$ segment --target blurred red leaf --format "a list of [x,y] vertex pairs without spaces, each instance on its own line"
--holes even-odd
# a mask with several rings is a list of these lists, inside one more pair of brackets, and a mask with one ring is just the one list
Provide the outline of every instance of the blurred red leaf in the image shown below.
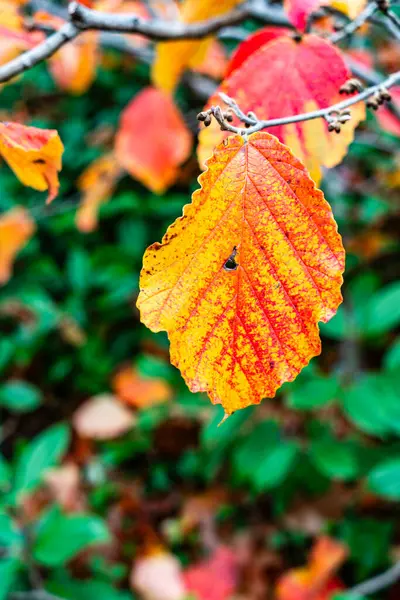
[[258,50],[266,44],[284,35],[289,35],[290,30],[278,27],[268,27],[258,31],[249,37],[244,42],[240,44],[232,55],[228,65],[225,77],[227,77],[237,69],[242,66],[242,64]]
[[309,17],[314,12],[322,5],[328,3],[328,0],[322,1],[324,0],[284,0],[284,8],[292,24],[300,31],[304,31]]
[[225,546],[219,546],[208,559],[201,562],[186,569],[184,573],[184,580],[188,591],[193,592],[198,600],[226,600],[230,598],[234,592],[237,584],[237,563],[235,555],[231,549]]
[[[400,137],[400,119],[390,111],[390,105],[385,105],[379,108],[376,114],[378,122],[383,129],[393,135]],[[393,102],[395,102],[397,107],[400,107],[400,87],[391,88],[390,93],[392,97]]]
[[156,193],[162,194],[177,179],[180,164],[187,159],[191,151],[192,137],[179,111],[170,96],[161,91],[154,88],[148,87],[141,91],[124,110],[121,116],[120,126],[117,133],[115,149],[117,159],[124,168],[134,177],[138,179],[147,187]]

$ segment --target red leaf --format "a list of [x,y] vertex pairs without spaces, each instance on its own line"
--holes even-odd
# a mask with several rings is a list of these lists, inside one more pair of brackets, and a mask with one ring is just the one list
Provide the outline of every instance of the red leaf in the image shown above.
[[188,157],[191,150],[192,140],[191,135],[179,111],[170,96],[163,92],[154,88],[148,87],[140,92],[125,109],[122,114],[119,131],[117,132],[115,149],[117,159],[124,168],[134,177],[138,179],[147,187],[156,193],[162,194],[177,178],[179,171],[179,167]]
[[237,563],[236,558],[233,552],[230,548],[223,546],[219,546],[214,552],[211,557],[195,565],[188,568],[184,573],[184,581],[189,592],[193,592],[198,600],[225,600],[230,599],[235,590],[237,582]]
[[[313,35],[305,35],[300,43],[289,36],[281,36],[259,47],[256,40],[254,44],[257,49],[249,56],[245,48],[242,55],[248,57],[240,65],[240,54],[236,63],[241,66],[232,71],[218,89],[237,101],[244,112],[254,111],[259,119],[272,119],[304,113],[330,106],[343,99],[339,93],[339,89],[351,76],[341,53],[330,42]],[[327,124],[322,119],[318,119],[272,127],[271,132],[292,149],[294,153],[307,167],[313,179],[318,182],[321,175],[321,166],[333,167],[342,160],[354,135],[354,129],[365,114],[365,106],[360,103],[352,108],[352,119],[345,124],[340,135],[329,134]],[[200,131],[198,152],[199,160],[202,165],[211,156],[213,149],[226,135],[220,131],[218,124],[214,120],[211,126]],[[217,92],[209,100],[207,108],[211,105],[223,104]],[[247,47],[251,48],[254,41],[249,41]],[[234,124],[239,125],[239,121],[235,119]]]
[[238,46],[232,56],[227,68],[225,76],[227,78],[231,73],[237,69],[254,53],[264,45],[282,36],[288,35],[290,33],[288,29],[277,27],[268,27],[258,31]]
[[284,0],[284,6],[290,20],[295,27],[300,31],[304,31],[309,17],[314,12],[322,5],[328,3],[328,0]]

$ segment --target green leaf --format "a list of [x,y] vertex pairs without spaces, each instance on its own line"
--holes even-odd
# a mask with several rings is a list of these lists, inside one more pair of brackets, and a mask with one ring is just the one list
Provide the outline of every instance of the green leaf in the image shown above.
[[338,390],[338,383],[335,377],[329,378],[315,378],[298,385],[294,386],[288,395],[288,404],[290,408],[302,410],[306,410],[318,408],[324,406],[336,398]]
[[400,457],[396,458],[392,458],[378,464],[369,474],[367,478],[367,483],[369,490],[381,496],[391,500],[400,500]]
[[132,595],[128,592],[116,589],[114,586],[104,581],[90,580],[85,581],[69,579],[65,581],[50,581],[46,587],[48,591],[66,600],[132,600]]
[[377,335],[385,333],[397,326],[400,322],[400,283],[399,281],[386,286],[373,295],[367,304],[366,319],[363,330],[363,333],[369,336]]
[[34,410],[40,405],[42,398],[40,391],[36,387],[29,383],[22,380],[15,379],[9,381],[0,387],[0,404],[12,411],[19,412],[28,412]]
[[16,559],[12,558],[8,558],[4,559],[0,559],[0,600],[5,600],[8,596],[10,590],[14,582],[19,563]]
[[368,374],[361,377],[352,387],[343,393],[342,404],[343,409],[349,419],[358,427],[367,433],[379,436],[384,436],[394,433],[400,434],[400,408],[399,395],[389,375],[383,373],[381,374]]
[[283,441],[271,449],[267,447],[263,456],[258,457],[258,463],[254,465],[253,482],[257,491],[268,490],[278,486],[284,481],[293,466],[298,450],[297,445],[293,442],[287,442]]
[[69,253],[66,266],[67,276],[71,286],[76,292],[81,293],[85,291],[90,284],[91,267],[90,258],[86,251],[81,248],[75,248]]
[[68,426],[64,424],[58,424],[46,430],[40,434],[31,442],[27,445],[19,457],[15,466],[14,492],[17,496],[33,489],[39,484],[44,473],[59,462],[67,449],[69,442],[70,434]]
[[396,370],[400,369],[400,338],[399,336],[388,350],[385,355],[383,361],[384,368],[387,370]]
[[260,458],[264,458],[270,449],[275,447],[279,441],[279,428],[275,421],[266,421],[257,425],[243,440],[234,450],[233,457],[233,466],[239,482],[251,482],[254,471],[254,465],[259,463]]
[[354,479],[357,476],[359,469],[357,458],[351,446],[338,440],[327,439],[314,442],[311,446],[309,452],[310,458],[318,470],[324,475],[331,479],[348,480]]
[[2,454],[0,454],[0,493],[4,491],[9,487],[11,478],[11,469],[8,463]]
[[322,335],[335,340],[340,340],[348,338],[349,329],[348,327],[349,317],[344,308],[342,304],[335,315],[331,320],[326,323],[320,323],[320,330]]
[[4,546],[9,549],[14,548],[18,550],[22,544],[23,538],[21,533],[12,517],[8,514],[6,512],[0,511],[0,546]]
[[80,514],[75,514],[71,516],[61,514],[49,520],[40,528],[33,549],[35,559],[46,566],[55,566],[64,564],[81,551],[91,545],[102,543],[109,541],[110,537],[108,530],[104,522],[98,517],[90,515]]

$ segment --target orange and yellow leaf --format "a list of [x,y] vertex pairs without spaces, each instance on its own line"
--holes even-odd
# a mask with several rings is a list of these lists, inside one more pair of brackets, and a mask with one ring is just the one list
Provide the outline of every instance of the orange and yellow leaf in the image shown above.
[[[188,68],[194,68],[203,62],[212,41],[211,37],[200,40],[186,40],[174,42],[162,42],[157,45],[156,56],[152,69],[152,79],[154,84],[161,89],[167,92],[172,92],[176,86],[183,72]],[[220,0],[216,2],[213,0],[184,0],[180,8],[180,20],[184,23],[192,23],[206,20],[223,14],[229,11],[239,4],[241,0]]]
[[115,158],[114,154],[111,153],[101,157],[92,163],[84,172],[78,180],[78,187],[83,193],[83,198],[77,212],[76,223],[79,230],[83,232],[91,232],[97,227],[98,217],[98,212],[101,205],[107,201],[111,196],[121,172],[121,168]]
[[28,212],[22,207],[16,207],[0,215],[0,284],[6,283],[11,275],[15,257],[19,251],[23,248],[35,231],[35,226]]
[[13,3],[8,0],[0,0],[0,64],[4,64],[16,57],[20,53],[29,49],[41,42],[44,38],[44,33],[37,31],[32,32],[25,30],[23,17],[20,15],[18,3]]
[[365,7],[367,3],[367,0],[330,0],[329,5],[334,8],[348,15],[350,19],[354,19]]
[[344,590],[343,584],[334,574],[344,561],[347,555],[347,548],[341,543],[329,537],[323,536],[317,540],[310,554],[309,564],[304,567],[290,570],[278,580],[276,591],[277,595],[277,600],[333,600],[334,594]]
[[[251,38],[242,44],[243,48],[240,55],[235,58],[237,68],[230,73],[218,90],[224,92],[237,101],[244,112],[252,111],[261,119],[272,119],[304,113],[328,107],[344,98],[339,95],[340,86],[352,76],[351,75],[340,52],[329,42],[314,35],[305,35],[300,43],[286,35],[277,38],[276,34],[266,44],[262,44],[263,39],[259,31],[255,42]],[[354,136],[354,129],[365,116],[365,106],[361,103],[352,108],[352,118],[344,125],[340,135],[330,133],[326,123],[321,119],[313,120],[271,128],[271,132],[291,148],[294,153],[306,166],[317,183],[321,177],[321,166],[332,167],[341,162]],[[227,135],[220,131],[218,124],[214,121],[211,126],[202,130],[199,137],[198,157],[201,165],[212,153],[213,147]],[[224,106],[217,92],[209,101],[206,107],[218,104]],[[244,48],[247,44],[252,51],[249,55]]]
[[87,91],[93,82],[95,77],[98,60],[98,51],[99,37],[98,32],[92,31],[87,31],[71,42],[62,47],[50,60],[50,70],[55,80],[59,87],[75,95],[81,95]]
[[59,187],[58,173],[61,169],[61,159],[64,148],[57,131],[24,126],[17,123],[0,123],[0,154],[23,184],[40,191],[48,190],[48,204],[57,195]]
[[165,380],[155,377],[143,377],[137,370],[129,366],[120,369],[113,378],[113,388],[116,395],[120,399],[129,405],[139,408],[144,408],[170,400],[172,396],[172,391],[170,386]]
[[161,194],[174,183],[178,175],[180,166],[190,155],[192,143],[192,137],[179,111],[170,96],[161,91],[154,88],[148,87],[141,91],[124,110],[121,116],[120,126],[116,136],[115,151],[117,159],[120,165],[152,191]]
[[205,173],[200,178],[201,188],[193,194],[192,203],[184,207],[184,215],[170,226],[161,244],[155,243],[146,250],[140,281],[138,304],[142,321],[153,331],[167,331],[171,344],[171,363],[178,367],[192,392],[206,391],[213,403],[222,403],[227,413],[261,401],[265,397],[272,397],[283,383],[294,379],[311,358],[320,352],[318,321],[327,321],[333,316],[342,300],[340,290],[344,265],[344,250],[330,208],[321,191],[316,189],[305,168],[277,138],[264,131],[249,136],[247,143],[239,136],[231,136],[217,147]]

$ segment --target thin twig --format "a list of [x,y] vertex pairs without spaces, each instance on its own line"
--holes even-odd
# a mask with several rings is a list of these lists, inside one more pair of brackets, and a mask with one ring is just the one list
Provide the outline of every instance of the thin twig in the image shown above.
[[368,4],[362,12],[354,19],[347,24],[337,32],[329,36],[329,40],[334,44],[345,39],[350,36],[366,22],[373,16],[378,9],[375,1]]
[[400,19],[393,11],[389,10],[385,13],[387,17],[400,31]]
[[377,593],[381,590],[388,587],[400,579],[400,561],[385,572],[362,583],[346,591],[350,595],[356,595],[365,596]]
[[232,109],[242,122],[248,125],[246,129],[234,126],[227,122],[222,113],[222,110],[218,107],[212,107],[210,110],[223,129],[241,135],[254,133],[263,129],[293,123],[312,120],[318,118],[323,118],[329,121],[332,115],[337,115],[359,102],[367,99],[384,89],[388,89],[400,82],[400,70],[390,75],[387,79],[376,85],[372,86],[353,96],[343,101],[323,109],[275,119],[265,120],[260,120],[253,116],[245,115],[235,101],[225,94],[220,93],[221,99]]

